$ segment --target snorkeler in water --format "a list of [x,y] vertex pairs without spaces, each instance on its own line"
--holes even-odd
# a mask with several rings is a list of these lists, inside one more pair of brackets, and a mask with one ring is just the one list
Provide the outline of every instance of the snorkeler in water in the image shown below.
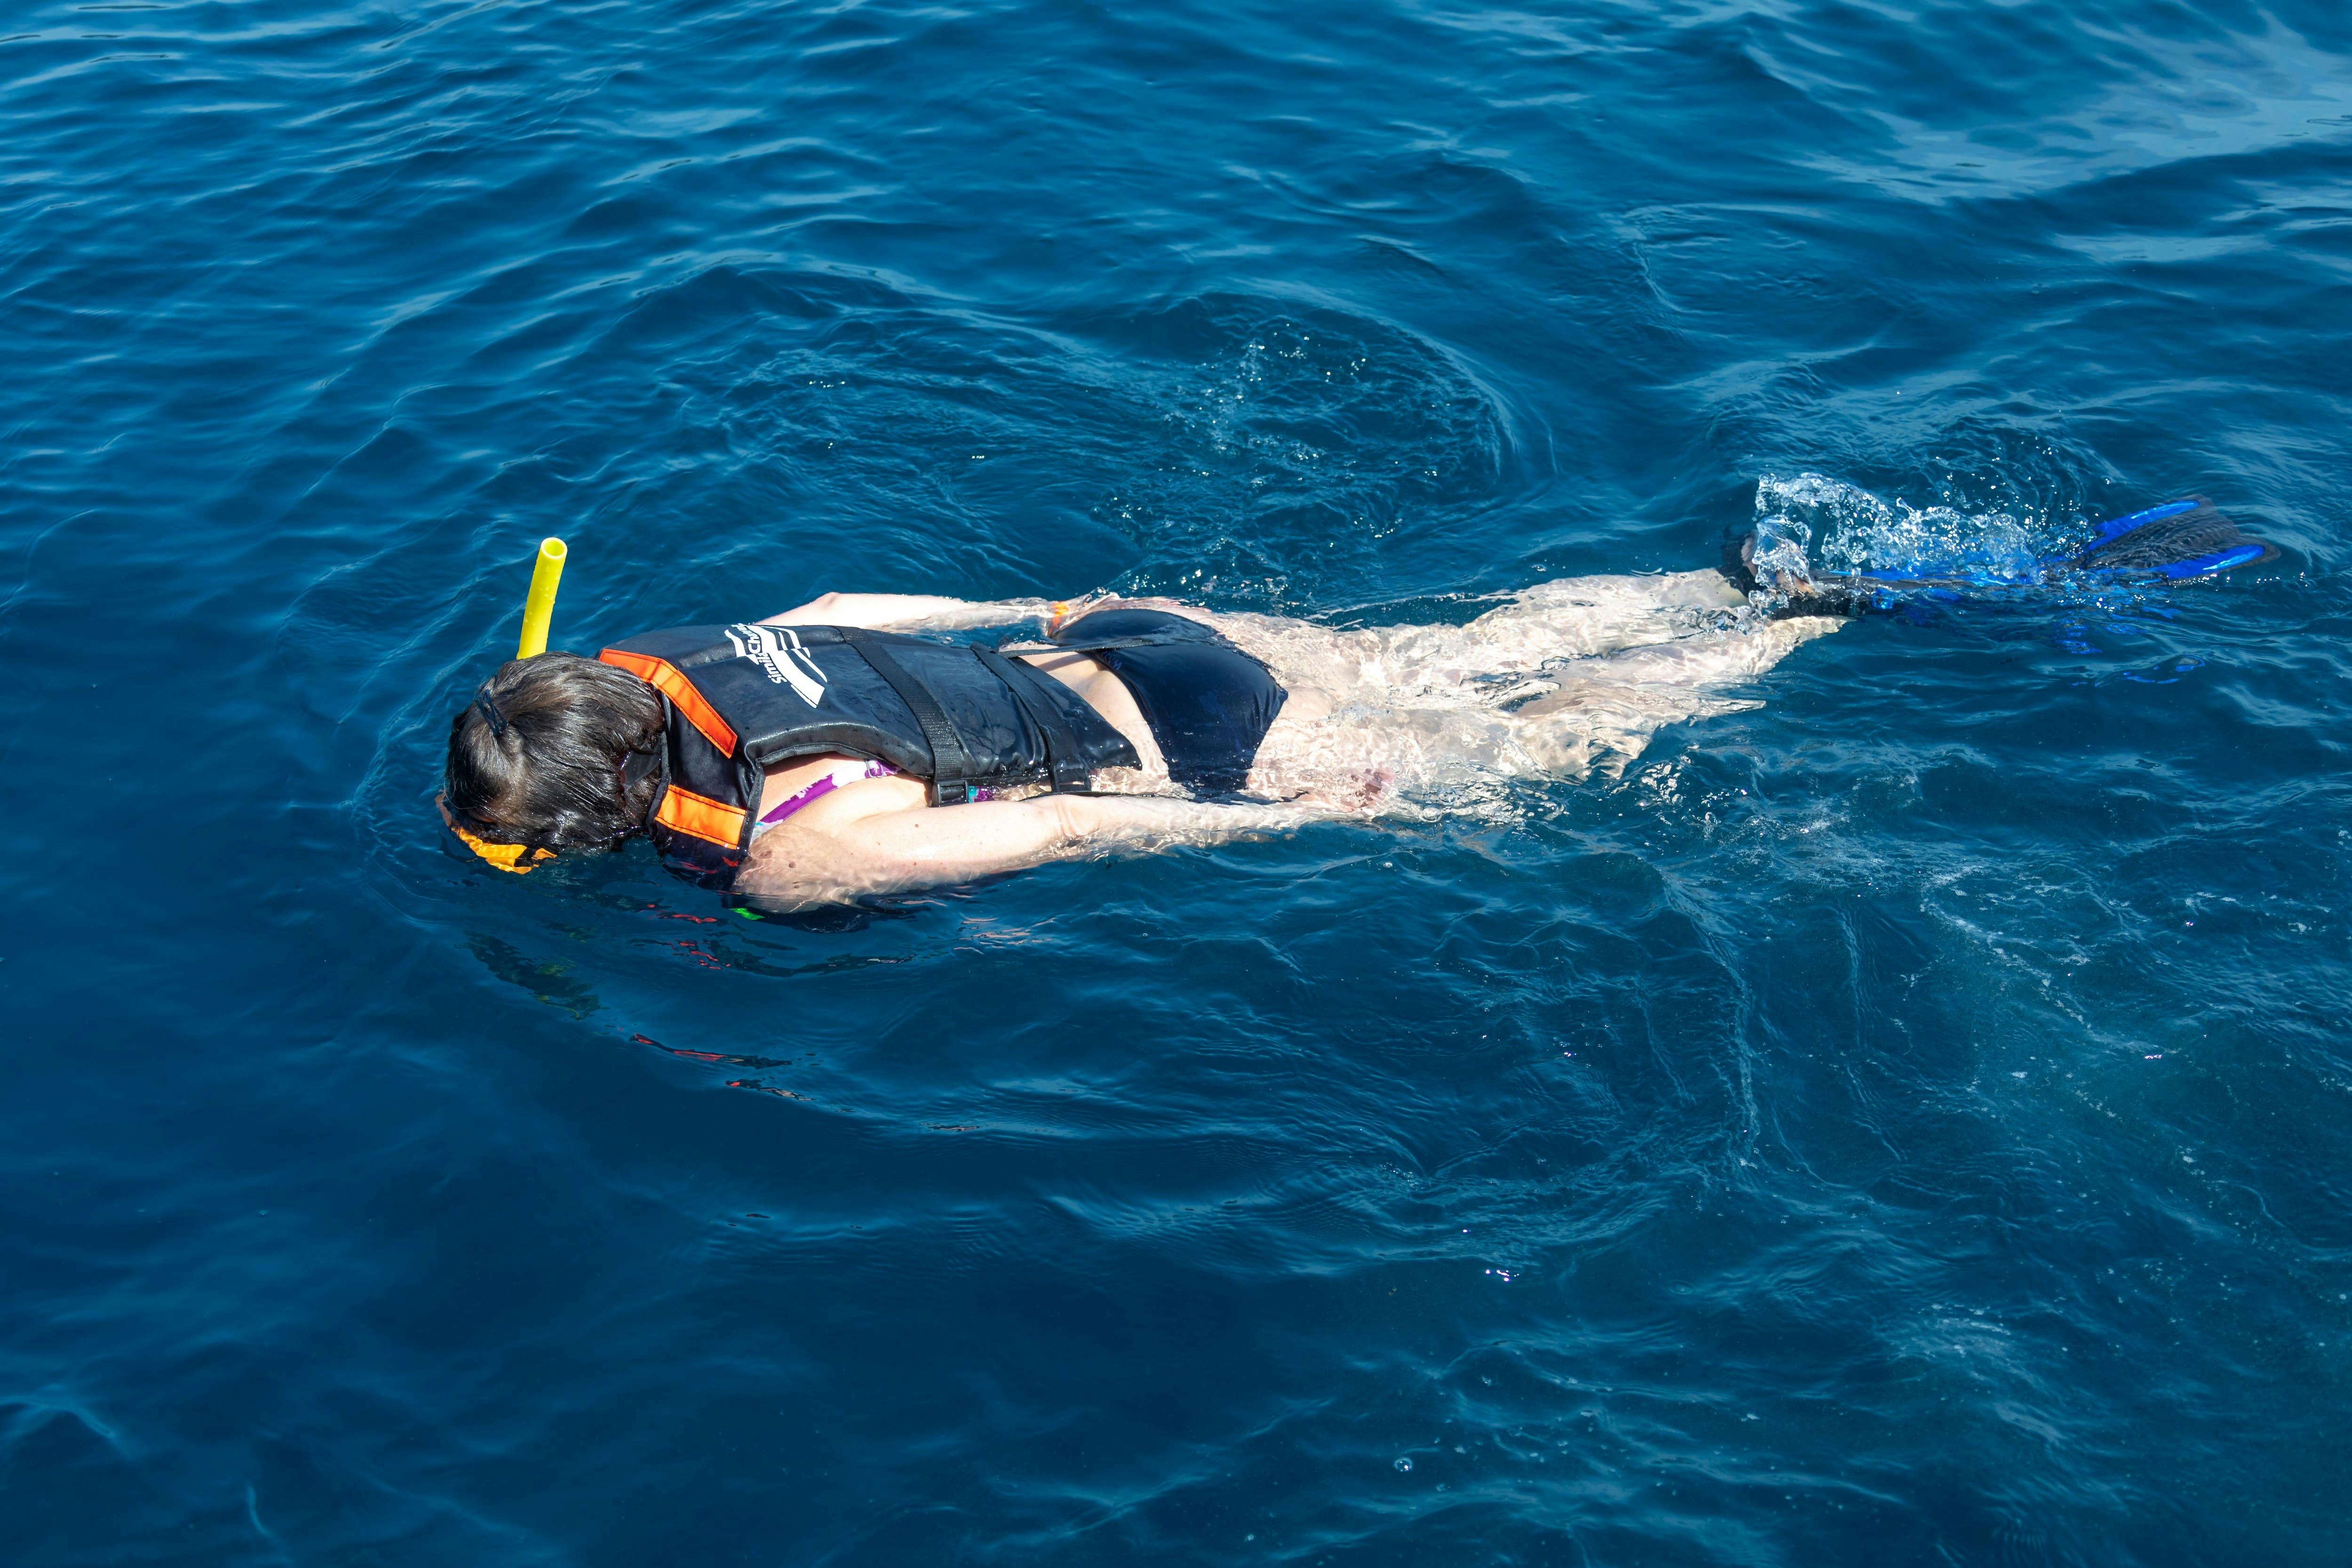
[[[555,652],[508,662],[453,721],[441,807],[454,831],[485,860],[517,872],[565,851],[611,848],[643,832],[676,868],[748,900],[790,909],[954,883],[1128,847],[1216,842],[1339,816],[1412,813],[1500,778],[1574,775],[1636,755],[1661,726],[1756,705],[1721,695],[1853,616],[1915,593],[1948,595],[1986,584],[1951,575],[1816,577],[1757,556],[1752,539],[1716,571],[1561,580],[1530,586],[1468,623],[1335,629],[1302,620],[1148,600],[971,602],[926,595],[830,594],[762,621],[656,631],[584,657]],[[2275,555],[2199,500],[2122,518],[2038,579],[2168,580],[2210,575]],[[912,635],[1027,626],[1043,636],[985,646]]]

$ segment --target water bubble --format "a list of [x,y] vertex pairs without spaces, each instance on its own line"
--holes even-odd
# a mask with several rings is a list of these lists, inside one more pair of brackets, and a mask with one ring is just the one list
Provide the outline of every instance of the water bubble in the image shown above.
[[1393,1468],[1400,1473],[1410,1472],[1413,1467],[1413,1462],[1410,1457],[1400,1457],[1394,1460]]

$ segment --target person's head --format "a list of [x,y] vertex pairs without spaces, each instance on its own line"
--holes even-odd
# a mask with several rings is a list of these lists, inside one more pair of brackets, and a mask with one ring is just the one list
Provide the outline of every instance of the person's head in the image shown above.
[[651,687],[623,669],[573,654],[551,652],[502,665],[452,722],[445,775],[444,808],[455,826],[478,846],[520,846],[518,856],[485,858],[520,870],[544,852],[612,847],[642,826],[656,793],[665,721],[662,702]]

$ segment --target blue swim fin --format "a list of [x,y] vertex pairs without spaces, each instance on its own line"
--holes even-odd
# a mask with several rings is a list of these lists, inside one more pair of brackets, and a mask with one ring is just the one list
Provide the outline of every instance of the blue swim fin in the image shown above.
[[[2158,583],[2204,578],[2277,559],[2278,549],[2242,531],[2202,496],[2152,507],[2104,522],[2085,548],[2071,556],[2050,559],[2023,575],[1998,575],[1972,570],[1877,570],[1791,579],[1788,574],[1774,574],[1774,585],[1788,600],[1781,615],[1858,614],[1917,598],[1957,600],[2025,588],[2088,581]],[[1746,593],[1758,585],[1752,534],[1727,553],[1724,574]]]
[[2201,496],[2153,507],[2102,524],[2092,544],[2063,565],[2078,571],[2130,578],[2178,580],[2207,576],[2277,559],[2277,548],[2242,531]]

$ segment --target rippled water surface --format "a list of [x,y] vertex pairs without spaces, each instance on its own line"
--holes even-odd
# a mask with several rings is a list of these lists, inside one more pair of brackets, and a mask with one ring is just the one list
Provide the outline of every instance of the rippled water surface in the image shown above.
[[[2337,3],[1178,5],[19,3],[0,24],[0,660],[9,674],[0,1213],[0,1556],[29,1564],[2326,1564],[2352,1556],[2352,1088],[2346,455],[2352,395],[2352,16]],[[1832,563],[2034,558],[2112,515],[2195,492],[2284,548],[2275,564],[2200,589],[1910,608],[1809,644],[1734,696],[1762,706],[1665,728],[1622,773],[1518,787],[1507,812],[1046,869],[827,930],[745,920],[634,852],[521,879],[450,854],[428,807],[448,714],[511,644],[526,557],[543,533],[571,540],[558,645],[775,610],[828,588],[1007,595],[1124,588],[1349,625],[1470,616],[1491,595],[1564,574],[1700,568],[1757,516]]]

